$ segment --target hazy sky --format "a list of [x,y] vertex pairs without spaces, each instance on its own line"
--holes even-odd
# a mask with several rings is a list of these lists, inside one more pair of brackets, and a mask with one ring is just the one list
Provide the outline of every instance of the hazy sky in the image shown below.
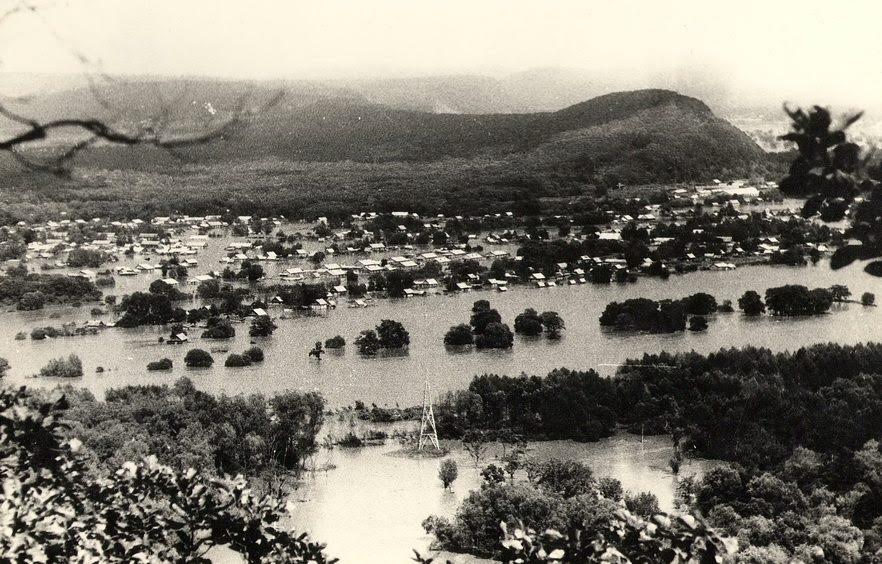
[[505,73],[540,66],[560,66],[596,70],[618,69],[639,77],[679,74],[691,78],[696,70],[709,70],[711,80],[723,83],[732,94],[862,106],[882,99],[882,1],[870,0],[843,2],[766,0],[729,2],[703,1],[431,0],[78,0],[46,3],[37,14],[16,13],[0,24],[0,62],[6,71],[77,72],[83,68],[72,52],[80,52],[107,73],[198,75],[264,78],[312,78],[463,73]]

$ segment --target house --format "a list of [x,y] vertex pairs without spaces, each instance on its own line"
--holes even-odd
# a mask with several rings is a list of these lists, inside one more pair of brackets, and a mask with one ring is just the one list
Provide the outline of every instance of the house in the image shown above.
[[166,342],[169,344],[182,344],[188,342],[188,335],[182,332],[171,336]]
[[257,317],[264,317],[268,316],[267,312],[262,308],[254,308],[252,311],[252,315],[253,315]]

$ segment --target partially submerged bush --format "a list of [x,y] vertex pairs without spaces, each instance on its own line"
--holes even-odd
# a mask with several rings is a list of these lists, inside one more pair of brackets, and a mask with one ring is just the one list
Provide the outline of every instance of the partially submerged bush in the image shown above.
[[243,367],[251,365],[251,359],[247,355],[243,354],[230,354],[227,358],[225,362],[225,367]]
[[184,362],[187,367],[209,367],[213,365],[214,360],[208,352],[202,349],[190,349],[185,356]]
[[50,360],[49,363],[40,370],[40,376],[47,377],[51,377],[74,378],[83,376],[83,367],[80,358],[76,355],[71,354],[68,358],[59,358]]
[[244,351],[242,356],[247,357],[252,362],[262,362],[264,359],[264,352],[261,348],[256,346],[253,346],[248,349]]
[[162,358],[162,359],[148,363],[147,368],[148,371],[153,371],[168,370],[172,369],[173,365],[173,361],[167,358]]
[[345,340],[342,336],[338,335],[337,336],[330,338],[326,340],[324,345],[326,349],[338,349],[343,348],[346,344]]

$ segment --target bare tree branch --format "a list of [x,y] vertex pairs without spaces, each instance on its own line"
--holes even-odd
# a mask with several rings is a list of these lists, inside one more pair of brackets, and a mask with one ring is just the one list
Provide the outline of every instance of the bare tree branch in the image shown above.
[[[66,167],[75,156],[87,148],[99,142],[104,142],[129,146],[144,145],[162,149],[178,158],[184,158],[175,151],[184,148],[205,145],[221,137],[247,122],[247,119],[276,105],[284,97],[284,91],[279,91],[269,100],[256,110],[246,113],[244,107],[247,95],[242,98],[230,119],[201,133],[193,135],[166,135],[163,128],[148,126],[132,133],[119,130],[98,119],[82,119],[68,118],[41,122],[21,115],[0,104],[0,116],[26,127],[24,131],[0,141],[0,151],[7,151],[21,164],[31,169],[61,174],[66,173]],[[48,140],[55,132],[67,129],[76,129],[89,134],[88,138],[72,145],[63,153],[45,162],[38,162],[22,154],[20,149],[29,144]],[[161,124],[166,125],[170,120],[167,108],[160,117]]]

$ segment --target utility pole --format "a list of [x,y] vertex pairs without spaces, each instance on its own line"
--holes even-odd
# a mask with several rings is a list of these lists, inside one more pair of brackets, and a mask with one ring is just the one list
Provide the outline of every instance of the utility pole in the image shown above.
[[426,379],[424,391],[423,405],[418,446],[418,451],[422,451],[423,447],[430,442],[434,446],[436,450],[440,451],[440,448],[432,405],[429,394],[429,386],[428,379]]

